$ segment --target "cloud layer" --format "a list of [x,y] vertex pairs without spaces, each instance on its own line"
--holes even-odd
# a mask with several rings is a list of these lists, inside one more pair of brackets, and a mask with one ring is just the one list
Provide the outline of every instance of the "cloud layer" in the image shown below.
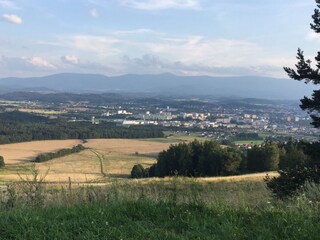
[[285,76],[282,67],[294,65],[294,58],[282,56],[269,52],[258,44],[250,41],[219,38],[210,38],[198,35],[176,35],[163,33],[148,29],[135,29],[127,31],[115,31],[102,35],[66,35],[60,36],[47,43],[47,48],[44,42],[41,42],[41,47],[50,49],[54,48],[54,55],[57,57],[50,57],[50,61],[46,60],[45,55],[31,56],[8,61],[8,59],[3,58],[3,62],[15,64],[23,69],[32,69],[51,72],[54,71],[95,72],[110,75],[114,75],[130,73],[156,73],[171,72],[180,75],[200,75],[223,76],[250,75],[277,76]]
[[19,9],[13,1],[7,0],[0,0],[0,7],[2,7],[8,9]]

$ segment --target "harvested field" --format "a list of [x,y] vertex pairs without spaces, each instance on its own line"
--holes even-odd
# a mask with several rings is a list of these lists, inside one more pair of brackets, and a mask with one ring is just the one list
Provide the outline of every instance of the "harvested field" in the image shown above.
[[[103,156],[103,169],[109,178],[127,178],[130,174],[132,167],[136,164],[142,164],[145,168],[155,163],[157,155],[160,151],[167,149],[171,143],[151,142],[138,140],[120,139],[92,139],[83,145],[90,148],[81,152],[41,163],[37,163],[36,166],[40,171],[41,174],[45,174],[49,170],[46,181],[51,182],[67,182],[70,176],[72,182],[96,182],[105,181],[102,177],[99,159],[93,151]],[[31,164],[28,162],[40,153],[51,152],[64,148],[70,148],[75,145],[80,144],[80,140],[52,140],[48,141],[40,141],[0,145],[0,155],[4,155],[6,167],[0,170],[0,181],[19,180],[18,172],[22,176],[26,175]],[[257,173],[238,176],[222,177],[198,178],[200,182],[226,182],[249,181],[262,181],[267,173]],[[143,179],[138,182],[145,183],[152,181],[159,181],[156,179]],[[268,173],[270,177],[277,176],[276,172]],[[160,180],[165,181],[170,178]]]
[[85,146],[96,150],[101,151],[112,153],[130,154],[134,154],[138,153],[139,154],[156,156],[160,151],[167,149],[171,145],[168,143],[152,142],[135,140],[123,139],[90,139],[85,145]]
[[[46,180],[52,182],[66,182],[70,176],[72,181],[78,182],[95,181],[99,181],[101,177],[100,163],[98,157],[89,149],[91,149],[104,156],[103,162],[104,170],[108,177],[128,177],[134,164],[141,164],[145,166],[149,166],[155,162],[157,154],[161,151],[168,148],[171,145],[167,143],[147,142],[137,140],[119,139],[91,139],[84,146],[91,148],[82,152],[51,160],[47,162],[35,164],[42,174],[46,173],[49,170]],[[78,140],[61,140],[57,141],[41,141],[1,145],[0,148],[0,155],[4,156],[7,166],[0,171],[0,177],[2,181],[11,180],[19,180],[17,172],[22,173],[27,172],[26,168],[31,164],[28,162],[40,153],[57,151],[62,148],[69,148],[82,142]]]
[[53,152],[63,148],[70,148],[82,142],[79,140],[45,140],[43,141],[38,141],[26,142],[10,144],[0,145],[0,155],[4,157],[6,164],[16,164],[25,162],[31,160],[39,154],[49,152]]

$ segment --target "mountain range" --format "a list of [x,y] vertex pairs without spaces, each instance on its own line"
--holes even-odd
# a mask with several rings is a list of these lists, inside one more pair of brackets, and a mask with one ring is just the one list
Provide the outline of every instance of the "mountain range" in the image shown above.
[[108,76],[97,74],[63,73],[41,77],[18,78],[12,77],[0,79],[0,92],[26,91],[47,92],[100,93],[106,92],[121,93],[146,93],[167,94],[180,96],[187,95],[208,95],[218,97],[233,97],[254,98],[277,99],[299,99],[305,96],[310,96],[314,87],[311,83],[307,85],[302,82],[292,80],[267,77],[246,76],[236,77],[187,76],[178,76],[168,73],[153,75],[140,75],[130,74],[118,76]]

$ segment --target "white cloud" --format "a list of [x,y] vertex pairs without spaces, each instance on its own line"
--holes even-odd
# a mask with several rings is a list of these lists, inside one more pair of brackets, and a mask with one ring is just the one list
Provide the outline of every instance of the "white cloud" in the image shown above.
[[[50,48],[55,50],[48,51],[46,55],[41,54],[42,57],[24,58],[28,68],[33,69],[47,71],[83,71],[104,73],[108,75],[111,72],[117,74],[128,73],[132,72],[137,73],[149,73],[172,72],[177,74],[190,75],[254,75],[285,76],[282,66],[294,66],[295,60],[292,55],[288,56],[276,52],[272,53],[254,42],[236,39],[223,39],[209,38],[204,36],[190,35],[168,34],[155,31],[151,29],[133,29],[128,31],[115,31],[100,35],[64,35],[48,42]],[[29,53],[28,56],[32,55],[34,53]],[[50,59],[50,63],[49,61],[43,59]]]
[[280,67],[270,65],[242,66],[217,66],[208,64],[184,63],[180,61],[171,61],[167,59],[164,59],[154,55],[145,55],[141,57],[131,58],[128,56],[123,56],[123,72],[138,73],[150,74],[170,72],[178,75],[195,76],[207,75],[212,76],[246,76],[250,75],[265,76],[276,76],[274,77],[284,76],[282,68]]
[[0,65],[2,70],[5,69],[11,70],[20,69],[26,70],[28,67],[27,62],[26,64],[26,59],[22,57],[16,57],[0,56]]
[[11,76],[15,77],[19,76],[23,77],[30,76],[37,76],[41,75],[42,76],[47,74],[51,74],[57,71],[58,69],[59,68],[40,57],[28,57],[22,56],[24,57],[6,56],[0,56],[0,60],[1,76]]
[[172,8],[177,9],[199,9],[200,7],[200,1],[198,0],[120,0],[122,4],[122,5],[133,8],[144,10],[151,10],[168,9]]
[[67,56],[62,56],[61,59],[64,63],[70,64],[74,64],[75,65],[79,63],[79,59],[75,56],[69,55],[65,55]]
[[56,69],[56,67],[52,64],[40,57],[34,56],[36,57],[32,57],[28,59],[27,58],[27,63],[28,63],[36,67],[52,69]]
[[99,15],[98,11],[94,8],[95,9],[91,9],[89,13],[90,13],[91,16],[97,18],[95,17],[99,17]]
[[[77,53],[77,57],[73,56],[65,56],[60,59],[65,63],[64,67],[68,67],[86,68],[93,67],[98,65],[109,66],[120,74],[129,72],[144,73],[172,72],[177,74],[204,75],[268,75],[268,70],[270,76],[285,76],[282,66],[291,66],[292,62],[292,56],[285,56],[267,51],[257,44],[249,41],[232,39],[221,39],[209,38],[202,36],[192,35],[188,36],[174,35],[158,32],[151,29],[138,29],[126,31],[117,31],[111,32],[105,35],[83,35],[65,36],[59,39],[58,44],[63,50],[68,49],[69,52]],[[94,64],[90,63],[93,59]],[[99,66],[100,70],[104,68]],[[81,61],[77,58],[80,57]]]
[[320,39],[320,34],[318,33],[313,32],[315,31],[311,31],[307,34],[306,39],[306,40],[311,41],[317,40]]
[[12,14],[4,14],[3,16],[2,14],[2,19],[8,22],[15,24],[22,24],[22,20],[19,16]]
[[72,49],[80,50],[82,51],[94,53],[98,55],[106,55],[110,56],[115,55],[121,53],[120,49],[115,47],[114,45],[120,41],[120,40],[112,36],[89,35],[88,35],[73,35],[75,36],[70,36],[64,37],[60,40],[62,45],[64,45]]
[[114,32],[114,35],[129,35],[136,34],[151,33],[153,32],[154,34],[153,30],[145,28],[139,28],[141,29],[127,30],[123,30]]
[[0,0],[0,7],[2,7],[8,9],[18,9],[18,8],[14,2],[10,0]]
[[146,43],[137,43],[141,48],[149,51],[149,53],[165,57],[175,61],[179,61],[187,63],[208,64],[219,66],[241,66],[245,65],[261,53],[262,49],[257,44],[250,42],[237,40],[223,39],[210,39],[200,36],[185,36],[187,37],[173,38],[165,38],[160,41],[154,42],[150,41]]

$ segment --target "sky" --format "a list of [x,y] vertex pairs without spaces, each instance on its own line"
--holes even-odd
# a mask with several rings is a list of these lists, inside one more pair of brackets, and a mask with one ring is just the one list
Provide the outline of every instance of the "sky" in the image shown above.
[[14,76],[19,77],[41,76],[65,72],[88,73],[97,73],[110,76],[126,74],[155,74],[168,72],[179,75],[242,76],[268,76],[281,78],[286,77],[283,66],[295,67],[297,47],[303,48],[306,56],[313,59],[319,49],[320,37],[310,30],[311,15],[316,7],[315,0],[145,0],[0,0],[0,77]]

